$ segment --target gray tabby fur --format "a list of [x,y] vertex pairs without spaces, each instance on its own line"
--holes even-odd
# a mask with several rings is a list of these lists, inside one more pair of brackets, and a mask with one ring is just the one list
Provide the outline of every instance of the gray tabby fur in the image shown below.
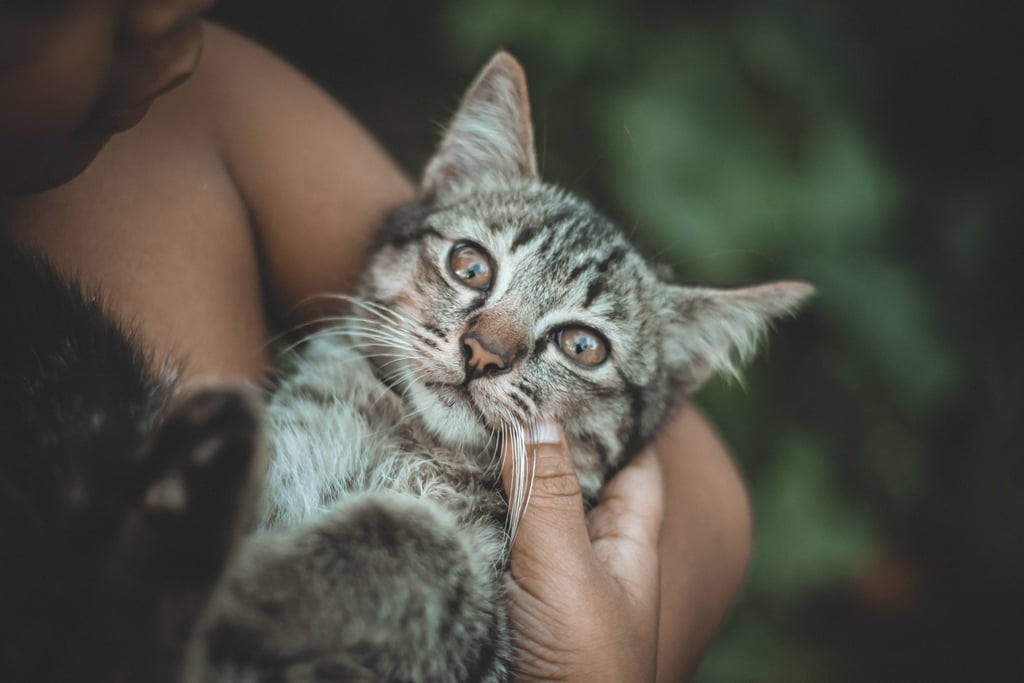
[[[733,372],[751,354],[769,319],[792,311],[811,289],[800,282],[732,290],[682,287],[669,283],[591,205],[537,179],[524,77],[513,57],[499,52],[473,84],[422,181],[421,198],[391,215],[350,312],[314,336],[269,405],[273,455],[265,491],[264,530],[248,543],[213,604],[192,657],[192,678],[205,681],[505,681],[514,671],[514,648],[502,586],[510,532],[496,455],[502,438],[511,440],[519,473],[529,472],[524,437],[538,417],[553,418],[563,423],[586,499],[593,502],[602,483],[653,437],[682,401],[715,371]],[[502,338],[513,354],[505,371],[470,379],[462,335],[475,331]],[[465,286],[447,266],[454,245],[466,242],[481,246],[492,257],[494,278],[487,292]],[[596,367],[581,366],[561,352],[555,334],[567,325],[591,327],[607,339],[608,359]],[[512,506],[511,529],[525,504],[521,494]]]

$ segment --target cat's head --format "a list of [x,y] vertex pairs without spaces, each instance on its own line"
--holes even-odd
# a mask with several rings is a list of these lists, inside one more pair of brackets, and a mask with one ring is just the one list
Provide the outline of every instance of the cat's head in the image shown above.
[[392,217],[363,283],[362,295],[391,311],[361,313],[380,354],[376,364],[395,381],[413,409],[441,441],[475,444],[507,424],[525,424],[542,415],[563,423],[583,479],[599,480],[650,439],[683,398],[717,371],[735,374],[739,362],[751,355],[770,318],[791,312],[811,291],[809,284],[789,282],[728,290],[673,285],[635,250],[612,223],[585,202],[538,179],[525,80],[519,64],[505,52],[492,58],[470,89],[422,179],[420,200],[398,210]]

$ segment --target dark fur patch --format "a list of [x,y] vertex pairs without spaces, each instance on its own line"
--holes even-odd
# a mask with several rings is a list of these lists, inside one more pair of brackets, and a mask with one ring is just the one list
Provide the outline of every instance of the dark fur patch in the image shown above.
[[434,335],[439,339],[443,340],[447,338],[447,334],[439,328],[432,324],[426,323],[421,323],[421,326],[428,332]]
[[607,278],[602,275],[598,275],[588,284],[583,306],[589,308],[596,298],[603,294],[607,285]]
[[567,278],[569,282],[575,282],[580,276],[584,272],[588,270],[594,266],[591,262],[585,262],[574,267],[572,271],[569,274]]
[[[0,299],[11,334],[0,335],[0,529],[0,548],[18,548],[0,562],[0,632],[0,679],[13,681],[118,680],[175,681],[192,625],[210,593],[231,546],[254,445],[252,414],[232,400],[208,395],[183,400],[161,427],[157,427],[172,387],[160,380],[131,336],[104,311],[97,296],[84,294],[41,261],[0,240]],[[149,495],[163,485],[177,492],[162,501]]]
[[514,252],[520,247],[533,240],[538,235],[539,228],[531,225],[520,230],[514,239],[511,245],[511,251]]
[[609,271],[609,269],[620,264],[628,252],[625,248],[618,246],[613,249],[604,259],[597,264],[596,268],[598,272],[605,273]]

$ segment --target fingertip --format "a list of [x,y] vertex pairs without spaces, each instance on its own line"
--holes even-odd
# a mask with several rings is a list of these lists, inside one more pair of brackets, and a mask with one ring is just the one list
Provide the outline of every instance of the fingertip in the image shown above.
[[571,458],[563,429],[558,423],[552,420],[540,420],[527,431],[526,447],[531,460],[533,489],[532,498],[557,499],[578,497],[582,506],[582,497],[577,473]]
[[543,418],[530,424],[526,432],[526,443],[529,445],[535,445],[548,444],[565,448],[565,437],[563,429],[559,423],[551,419]]
[[[575,468],[571,461],[563,428],[554,420],[543,418],[528,425],[521,434],[521,451],[517,457],[515,439],[503,439],[501,451],[501,468],[504,487],[507,495],[511,496],[515,486],[524,480],[521,475],[525,474],[525,480],[533,482],[535,492],[538,478],[546,481],[571,474],[575,478]],[[525,471],[517,471],[520,467]]]

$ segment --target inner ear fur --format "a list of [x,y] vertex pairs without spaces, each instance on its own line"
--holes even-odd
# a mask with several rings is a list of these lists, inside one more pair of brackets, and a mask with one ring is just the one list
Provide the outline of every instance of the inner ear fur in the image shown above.
[[688,391],[694,391],[714,373],[719,372],[738,378],[741,367],[755,352],[764,334],[773,320],[793,314],[813,291],[813,286],[804,282],[788,281],[731,289],[673,286],[668,297],[669,309],[665,312],[672,320],[667,352],[668,361],[684,378]]

